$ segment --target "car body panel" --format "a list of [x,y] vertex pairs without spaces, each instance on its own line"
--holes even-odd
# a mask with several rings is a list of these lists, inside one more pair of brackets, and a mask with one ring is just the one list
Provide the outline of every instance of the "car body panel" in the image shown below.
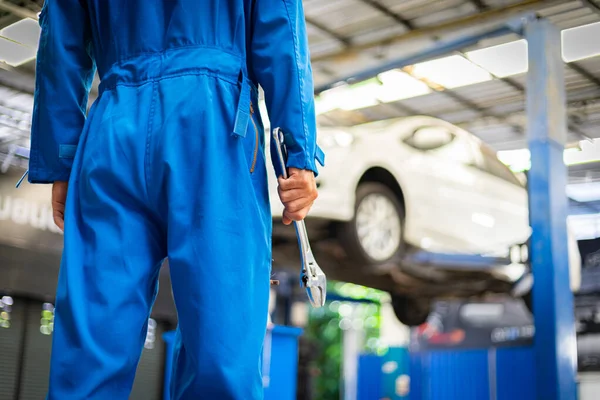
[[[456,126],[435,118],[424,116],[415,116],[393,120],[379,121],[348,128],[320,128],[319,141],[326,154],[326,166],[321,169],[317,181],[319,185],[319,196],[308,217],[343,222],[352,221],[354,214],[356,189],[367,171],[373,168],[380,168],[392,175],[402,190],[405,210],[404,241],[414,247],[431,252],[506,256],[511,246],[526,243],[531,234],[528,217],[528,202],[526,189],[508,169],[498,161],[494,153],[476,137]],[[448,131],[452,138],[447,145],[425,150],[418,149],[406,143],[417,138],[421,128],[428,128],[427,135]],[[572,277],[572,287],[578,287],[580,264],[579,253],[573,245],[574,238],[569,234]],[[269,189],[272,200],[277,198],[277,183],[272,169],[269,173]],[[271,201],[274,218],[281,215],[283,207],[279,201]]]

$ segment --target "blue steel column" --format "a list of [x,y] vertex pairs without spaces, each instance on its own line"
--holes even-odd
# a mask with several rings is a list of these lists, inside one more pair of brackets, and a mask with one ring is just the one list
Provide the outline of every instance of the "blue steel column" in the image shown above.
[[530,220],[533,231],[531,242],[531,255],[534,275],[533,304],[536,331],[534,345],[536,354],[537,400],[573,400],[577,398],[575,381],[576,369],[576,343],[574,323],[573,296],[570,290],[566,225],[567,201],[565,190],[567,171],[563,161],[563,151],[567,136],[564,73],[564,63],[561,57],[561,38],[559,30],[546,20],[537,20],[528,23],[525,28],[529,55],[529,70],[527,78],[527,112],[528,124],[527,133],[532,165],[529,175],[529,190]]

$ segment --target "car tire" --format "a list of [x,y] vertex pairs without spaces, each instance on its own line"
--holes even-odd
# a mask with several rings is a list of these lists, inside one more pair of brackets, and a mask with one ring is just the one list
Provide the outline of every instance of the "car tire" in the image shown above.
[[[393,191],[383,184],[375,182],[368,182],[360,184],[357,188],[354,217],[350,222],[342,224],[339,234],[342,244],[347,254],[354,260],[366,265],[372,265],[383,264],[401,255],[404,249],[404,207]],[[375,223],[380,225],[376,228],[390,232],[390,237],[382,238],[384,246],[378,254],[376,249],[365,244],[366,238],[364,234],[364,222],[369,219],[367,207],[378,205],[391,217]]]
[[426,322],[431,310],[431,301],[428,299],[420,299],[399,295],[392,294],[392,306],[396,316],[401,323],[410,327],[419,326]]

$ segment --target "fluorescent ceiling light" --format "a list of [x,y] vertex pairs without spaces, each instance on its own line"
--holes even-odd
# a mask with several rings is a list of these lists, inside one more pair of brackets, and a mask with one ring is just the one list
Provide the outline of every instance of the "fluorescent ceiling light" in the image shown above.
[[35,58],[37,50],[40,32],[40,28],[38,22],[32,19],[26,18],[8,26],[0,31],[0,60],[12,66],[18,66]]
[[600,182],[590,182],[586,183],[570,184],[566,186],[567,196],[574,200],[578,202],[585,202],[596,201],[600,200]]
[[16,43],[7,39],[0,37],[0,60],[12,66],[18,66],[22,64],[35,58],[36,54],[36,49]]
[[352,110],[373,106],[378,104],[377,96],[382,85],[375,79],[371,79],[354,85],[342,85],[326,91],[320,94],[316,104],[317,114],[333,110],[333,109]]
[[325,95],[324,97],[323,93],[315,98],[315,111],[317,115],[323,114],[327,112],[331,111],[337,108],[337,105],[335,101],[334,97]]
[[348,110],[354,110],[377,105],[381,102],[391,102],[399,100],[423,95],[431,92],[431,89],[424,83],[399,70],[392,70],[379,74],[378,78],[374,78],[357,84],[339,86],[321,93],[315,100],[315,108],[318,115],[337,109]]
[[600,22],[595,23],[568,29],[562,30],[562,57],[565,62],[571,62],[595,56],[600,54],[600,40],[597,39],[600,35]]
[[566,165],[571,165],[587,163],[600,161],[600,139],[594,139],[591,141],[587,140],[579,142],[579,148],[582,150],[572,149],[566,150],[564,154],[564,160]]
[[427,94],[431,92],[431,89],[425,83],[418,80],[406,73],[398,70],[392,70],[379,74],[378,77],[382,84],[377,97],[381,102],[391,102]]
[[[591,142],[587,140],[579,143],[580,150],[574,148],[566,149],[563,154],[563,159],[566,166],[594,162],[600,162],[600,139],[595,139]],[[498,159],[514,171],[521,171],[530,169],[531,158],[529,149],[523,148],[525,149],[520,149],[504,151],[498,151],[497,154]],[[520,168],[524,166],[528,168]]]
[[413,67],[413,75],[418,78],[423,79],[442,86],[446,88],[454,88],[492,80],[490,73],[461,56],[456,55],[416,64]]
[[514,172],[522,172],[531,169],[530,152],[528,149],[517,149],[515,150],[501,151],[497,152],[497,156],[499,160],[510,168]]
[[17,42],[23,45],[37,49],[41,30],[38,21],[28,18],[19,21],[6,27],[0,31],[0,36],[4,37]]
[[346,87],[345,88],[341,87],[338,94],[339,108],[345,110],[353,110],[377,105],[379,102],[377,98],[382,86],[375,78],[370,80]]
[[523,39],[495,46],[477,50],[466,53],[467,57],[476,64],[480,66],[495,75],[501,78],[526,72],[528,68],[527,41]]

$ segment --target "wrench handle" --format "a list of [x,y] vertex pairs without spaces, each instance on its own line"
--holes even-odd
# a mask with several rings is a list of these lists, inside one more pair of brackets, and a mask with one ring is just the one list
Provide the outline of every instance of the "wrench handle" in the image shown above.
[[[276,145],[277,158],[281,169],[283,178],[286,179],[288,178],[287,164],[286,160],[287,156],[287,152],[284,141],[284,135],[280,128],[275,128],[273,131],[273,140],[275,141]],[[302,219],[302,221],[294,221],[294,223],[299,243],[303,266],[306,264],[306,256],[311,250],[305,223]],[[313,271],[309,272],[313,274]]]

